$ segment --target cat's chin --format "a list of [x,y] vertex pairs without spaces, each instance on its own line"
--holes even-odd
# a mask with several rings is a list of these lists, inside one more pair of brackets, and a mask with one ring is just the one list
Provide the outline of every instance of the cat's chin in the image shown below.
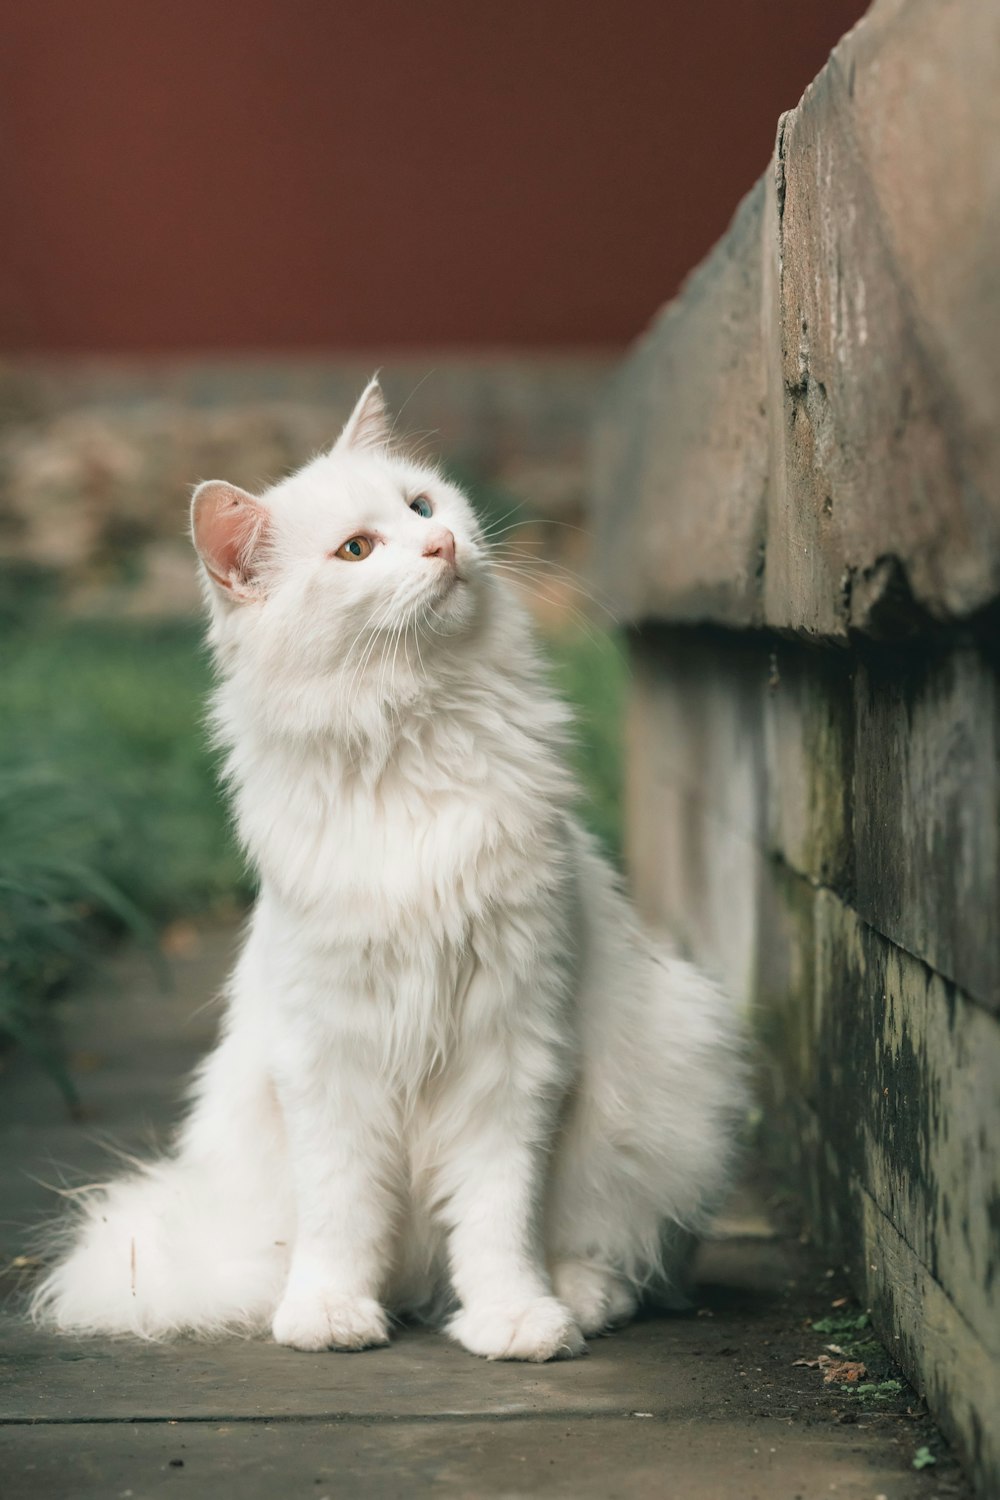
[[442,581],[423,601],[425,622],[439,633],[451,635],[460,634],[471,626],[475,618],[476,606],[473,590],[468,579],[454,573]]

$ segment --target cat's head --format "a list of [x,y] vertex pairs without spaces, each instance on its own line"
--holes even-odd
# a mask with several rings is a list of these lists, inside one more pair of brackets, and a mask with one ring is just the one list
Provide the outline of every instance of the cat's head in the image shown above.
[[401,667],[401,656],[446,650],[474,631],[489,586],[484,535],[468,500],[435,469],[409,459],[393,448],[391,426],[377,379],[368,385],[333,447],[257,497],[220,480],[199,484],[192,501],[192,531],[214,620],[213,638],[225,660],[249,653],[272,671],[315,678],[364,672],[366,662],[378,663],[390,641]]

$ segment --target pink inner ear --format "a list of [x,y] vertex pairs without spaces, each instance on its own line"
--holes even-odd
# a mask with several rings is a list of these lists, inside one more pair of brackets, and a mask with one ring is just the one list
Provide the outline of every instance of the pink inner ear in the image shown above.
[[193,526],[195,545],[207,569],[218,584],[237,593],[246,593],[252,581],[256,554],[266,526],[266,512],[253,497],[231,485],[219,482],[210,482],[198,489],[193,502]]

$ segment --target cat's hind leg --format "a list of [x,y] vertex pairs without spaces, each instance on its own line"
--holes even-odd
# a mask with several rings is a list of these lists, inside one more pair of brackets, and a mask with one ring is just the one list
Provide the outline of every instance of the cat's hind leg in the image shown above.
[[603,1119],[585,1096],[574,1098],[553,1158],[546,1215],[546,1255],[556,1296],[572,1311],[586,1338],[626,1324],[635,1313],[647,1273],[659,1258],[660,1224],[656,1204],[642,1189],[642,1178],[631,1180]]
[[706,1224],[731,1176],[734,1142],[745,1100],[742,1028],[729,999],[710,980],[645,934],[592,841],[578,831],[578,987],[575,1010],[580,1045],[578,1070],[549,1170],[545,1239],[547,1260],[563,1296],[587,1325],[608,1327],[645,1293],[660,1304],[685,1305],[693,1238]]
[[636,1311],[638,1298],[635,1289],[614,1270],[583,1260],[564,1258],[553,1264],[551,1275],[555,1295],[572,1313],[586,1339],[628,1323]]

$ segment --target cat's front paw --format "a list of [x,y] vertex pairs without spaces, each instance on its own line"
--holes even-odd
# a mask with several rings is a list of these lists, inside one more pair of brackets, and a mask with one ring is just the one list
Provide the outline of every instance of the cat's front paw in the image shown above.
[[462,1309],[450,1322],[447,1332],[472,1353],[491,1360],[517,1360],[538,1362],[575,1357],[586,1352],[585,1342],[579,1327],[566,1307],[553,1297],[538,1297],[526,1303],[510,1304],[485,1303]]
[[330,1350],[353,1351],[387,1344],[389,1340],[387,1316],[381,1306],[371,1298],[348,1296],[311,1290],[307,1292],[289,1290],[279,1305],[272,1322],[272,1333],[276,1342],[307,1352]]

